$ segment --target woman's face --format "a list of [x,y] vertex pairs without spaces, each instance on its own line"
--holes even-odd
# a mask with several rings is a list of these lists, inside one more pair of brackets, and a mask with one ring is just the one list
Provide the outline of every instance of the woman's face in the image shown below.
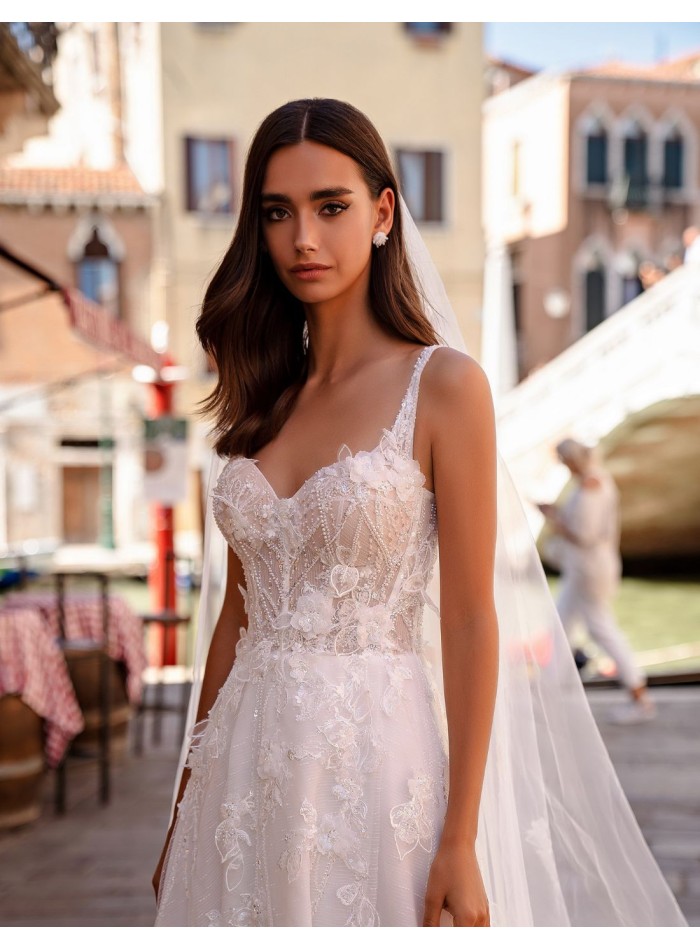
[[[393,218],[394,197],[392,189],[386,188],[377,199],[372,197],[357,164],[348,156],[330,147],[314,142],[307,141],[295,145],[282,147],[271,156],[265,174],[261,198],[262,230],[264,244],[280,280],[293,295],[304,303],[322,303],[358,290],[364,294],[368,285],[372,253],[381,253],[383,249],[372,249],[372,237],[377,230],[390,231]],[[308,270],[309,264],[320,265]]]

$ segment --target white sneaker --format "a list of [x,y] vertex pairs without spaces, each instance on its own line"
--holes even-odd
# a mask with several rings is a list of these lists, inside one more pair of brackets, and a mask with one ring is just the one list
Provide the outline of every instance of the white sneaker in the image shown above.
[[650,721],[656,718],[657,714],[657,709],[655,704],[651,700],[646,699],[639,701],[629,700],[622,704],[611,709],[607,717],[607,722],[618,725],[631,725]]

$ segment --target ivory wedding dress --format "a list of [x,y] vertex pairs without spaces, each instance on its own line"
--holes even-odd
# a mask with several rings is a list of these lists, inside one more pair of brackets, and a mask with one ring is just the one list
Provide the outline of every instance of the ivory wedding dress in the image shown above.
[[[188,721],[173,798],[173,815],[181,769],[189,762],[191,772],[163,867],[156,925],[238,926],[421,926],[428,875],[444,822],[449,780],[447,722],[443,687],[436,502],[412,453],[420,375],[436,345],[421,351],[395,422],[372,451],[354,453],[342,445],[337,461],[315,472],[290,499],[278,497],[252,459],[211,457],[201,590]],[[643,836],[596,727],[547,583],[523,505],[504,460],[498,452],[494,595],[499,631],[498,685],[475,846],[493,926],[688,926]],[[205,721],[195,723],[207,654],[225,596],[227,546],[231,545],[245,567],[247,619],[230,673]],[[464,353],[468,350],[444,285],[403,199],[399,197],[408,262],[440,342]],[[443,910],[440,925],[452,925],[452,916]]]
[[[233,457],[226,463],[213,492],[214,518],[245,568],[248,627],[242,630],[234,664],[206,720],[198,725],[188,762],[192,772],[178,814],[161,881],[156,925],[243,926],[421,926],[429,869],[438,844],[447,802],[447,754],[437,712],[435,688],[423,655],[422,617],[437,549],[435,502],[412,451],[420,375],[436,345],[422,349],[396,419],[373,450],[353,453],[343,444],[336,461],[313,474],[291,498],[278,497],[251,458]],[[452,917],[443,910],[442,924],[451,925]]]

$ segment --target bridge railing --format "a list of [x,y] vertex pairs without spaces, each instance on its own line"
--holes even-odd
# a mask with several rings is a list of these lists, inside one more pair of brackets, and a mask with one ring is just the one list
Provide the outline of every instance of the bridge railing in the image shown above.
[[631,413],[662,399],[700,392],[700,266],[692,265],[678,268],[606,320],[498,400],[497,410],[499,445],[506,460],[512,462],[563,434],[575,434],[580,438],[595,440],[606,434]]

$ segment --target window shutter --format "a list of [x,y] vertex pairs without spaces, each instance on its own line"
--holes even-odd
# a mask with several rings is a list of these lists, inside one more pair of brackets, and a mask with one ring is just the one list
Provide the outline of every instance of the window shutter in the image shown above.
[[586,303],[586,331],[591,330],[605,319],[605,273],[601,267],[586,272],[585,287]]
[[607,180],[607,135],[604,133],[587,136],[587,183],[592,184],[605,184]]
[[185,140],[185,178],[186,200],[186,210],[193,211],[197,209],[196,198],[194,192],[194,176],[193,172],[194,152],[194,139],[188,136]]
[[433,151],[424,153],[425,157],[425,221],[443,221],[443,156],[441,152]]
[[681,188],[683,183],[682,178],[683,154],[683,140],[679,137],[675,137],[664,141],[664,167],[663,184],[665,188]]

